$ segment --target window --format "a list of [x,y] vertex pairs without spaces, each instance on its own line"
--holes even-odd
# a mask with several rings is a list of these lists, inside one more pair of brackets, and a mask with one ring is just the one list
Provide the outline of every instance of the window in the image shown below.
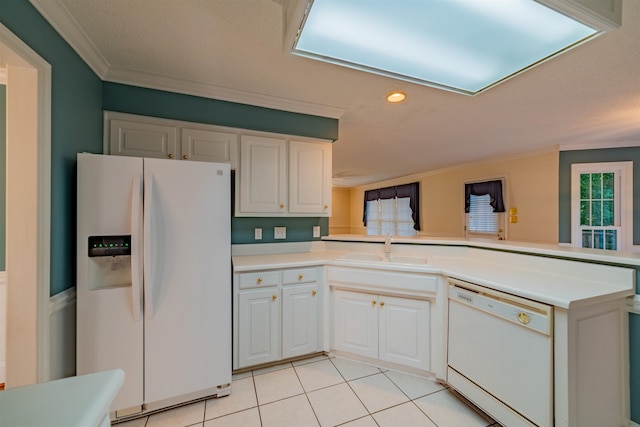
[[611,250],[628,250],[632,243],[626,238],[632,234],[632,162],[611,162],[606,163],[572,164],[572,245],[577,247]]
[[475,234],[492,235],[503,239],[504,206],[503,195],[503,179],[490,181],[465,184],[465,198],[466,230],[467,234]]
[[368,235],[384,235],[388,234],[396,236],[414,236],[420,228],[419,213],[419,189],[417,181],[416,183],[365,191],[365,202],[363,219]]
[[471,195],[470,206],[470,210],[468,216],[468,230],[472,232],[483,233],[498,234],[499,230],[499,220],[498,215],[500,214],[494,212],[490,204],[491,198],[488,194],[477,196]]

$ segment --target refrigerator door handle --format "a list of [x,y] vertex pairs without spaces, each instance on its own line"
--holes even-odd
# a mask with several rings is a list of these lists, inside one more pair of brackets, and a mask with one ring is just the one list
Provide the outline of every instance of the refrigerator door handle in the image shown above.
[[131,240],[132,249],[131,256],[131,276],[132,283],[131,288],[132,294],[133,316],[134,321],[140,321],[142,318],[142,299],[141,295],[142,291],[143,275],[143,271],[141,263],[141,256],[143,248],[142,221],[142,209],[143,205],[142,194],[142,178],[139,174],[134,176],[132,185],[131,212],[131,231],[132,235]]
[[152,235],[151,228],[153,201],[152,197],[153,193],[153,176],[150,172],[145,172],[144,179],[145,188],[144,193],[144,264],[144,310],[146,319],[151,319],[154,315],[152,285],[154,279],[152,265],[152,246],[151,237]]

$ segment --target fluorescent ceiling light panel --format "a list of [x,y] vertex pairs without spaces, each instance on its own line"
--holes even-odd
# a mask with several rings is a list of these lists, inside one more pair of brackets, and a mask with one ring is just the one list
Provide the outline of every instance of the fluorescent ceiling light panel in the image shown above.
[[532,0],[311,0],[291,53],[303,56],[412,82],[470,95],[474,95],[495,85],[598,34],[597,30]]

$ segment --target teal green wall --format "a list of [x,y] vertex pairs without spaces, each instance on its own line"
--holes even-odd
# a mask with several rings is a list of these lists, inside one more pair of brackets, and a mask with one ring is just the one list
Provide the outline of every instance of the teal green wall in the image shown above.
[[6,254],[5,256],[6,238],[5,232],[6,216],[6,86],[1,84],[0,85],[0,271],[4,271],[6,267],[5,266]]
[[334,140],[338,139],[338,120],[305,114],[296,113],[217,100],[114,83],[104,82],[103,87],[103,108],[106,110],[179,120],[270,132],[312,137]]
[[[232,217],[231,235],[233,244],[263,243],[301,242],[305,241],[320,240],[320,238],[313,238],[313,226],[319,225],[321,230],[321,236],[328,236],[328,218],[320,218],[316,217],[306,218],[242,218]],[[274,232],[274,227],[279,227],[286,226],[286,239],[282,240],[276,240],[273,238]],[[254,240],[255,232],[254,228],[262,228],[262,240]]]
[[[587,163],[610,162],[633,161],[633,245],[640,245],[640,147],[619,148],[565,151],[560,152],[559,165],[559,242],[570,243],[571,239],[571,165],[575,163]],[[629,331],[630,361],[631,405],[632,410],[631,417],[633,421],[640,424],[640,315],[629,315],[630,327]],[[640,294],[640,268],[636,268],[636,293]]]
[[[103,108],[106,110],[231,127],[335,140],[338,136],[338,120],[247,105],[113,83],[103,82]],[[313,225],[320,225],[322,236],[328,235],[328,219],[316,217],[304,218],[239,218],[233,217],[231,227],[232,244],[295,242],[317,240],[312,237]],[[286,240],[273,240],[273,229],[276,225],[287,227]],[[254,228],[263,228],[263,239],[258,241],[254,240]]]
[[75,210],[76,182],[75,178],[76,152],[102,152],[102,82],[61,37],[32,6],[28,0],[3,0],[0,9],[0,22],[51,65],[52,92],[51,101],[51,235],[51,269],[50,274],[51,296],[75,285],[75,243],[76,219]]
[[571,165],[575,163],[587,163],[633,161],[633,210],[634,214],[633,219],[633,245],[640,245],[640,147],[627,147],[623,148],[599,149],[567,151],[561,151],[559,159],[559,242],[564,243],[570,243],[571,239]]

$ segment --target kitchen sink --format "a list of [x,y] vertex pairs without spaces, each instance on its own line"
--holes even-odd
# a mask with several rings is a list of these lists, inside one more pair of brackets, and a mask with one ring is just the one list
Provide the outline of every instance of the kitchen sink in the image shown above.
[[425,265],[429,263],[427,257],[419,256],[414,256],[392,255],[387,258],[384,254],[366,253],[350,253],[337,258],[338,260],[359,261],[380,262],[402,264]]
[[367,261],[385,261],[385,257],[383,255],[368,253],[350,253],[337,258],[340,260],[346,260]]
[[428,264],[428,258],[419,256],[403,256],[400,255],[396,256],[391,256],[388,261],[392,263],[413,264]]

